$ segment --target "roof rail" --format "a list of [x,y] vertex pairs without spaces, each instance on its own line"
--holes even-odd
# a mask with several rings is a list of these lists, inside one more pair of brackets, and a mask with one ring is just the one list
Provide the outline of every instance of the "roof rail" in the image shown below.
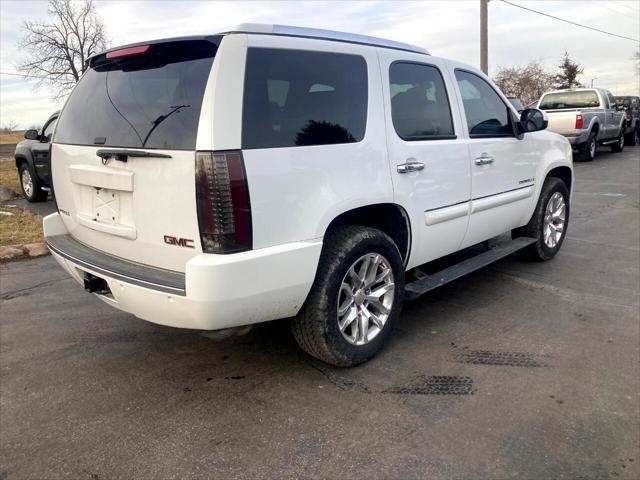
[[329,30],[291,26],[266,24],[244,23],[239,25],[229,33],[246,33],[301,37],[327,40],[382,47],[412,52],[429,55],[429,52],[424,48],[405,43],[369,36]]

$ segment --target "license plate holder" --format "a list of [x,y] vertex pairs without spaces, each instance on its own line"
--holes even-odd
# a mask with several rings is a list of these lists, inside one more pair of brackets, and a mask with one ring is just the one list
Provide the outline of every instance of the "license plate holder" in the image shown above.
[[118,224],[120,221],[120,197],[119,192],[112,190],[101,188],[95,188],[93,198],[93,216],[94,220],[102,223],[113,224]]

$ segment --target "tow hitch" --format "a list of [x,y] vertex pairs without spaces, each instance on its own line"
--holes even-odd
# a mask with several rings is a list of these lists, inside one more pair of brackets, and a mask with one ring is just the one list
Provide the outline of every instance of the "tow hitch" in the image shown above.
[[84,287],[86,291],[90,293],[103,294],[110,294],[111,292],[107,283],[104,279],[91,274],[87,272],[84,272]]

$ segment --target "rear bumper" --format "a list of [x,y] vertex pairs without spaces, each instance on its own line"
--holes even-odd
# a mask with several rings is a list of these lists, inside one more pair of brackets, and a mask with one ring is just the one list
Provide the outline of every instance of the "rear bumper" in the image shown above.
[[85,271],[104,279],[109,287],[111,294],[94,294],[99,298],[114,307],[151,322],[174,327],[207,330],[213,330],[251,324],[296,315],[306,297],[314,280],[322,246],[322,241],[299,242],[229,255],[200,254],[188,261],[184,273],[158,269],[110,256],[78,242],[69,235],[59,215],[55,213],[44,218],[45,237],[54,258],[78,283],[83,284]]
[[569,132],[555,132],[560,134],[566,138],[573,147],[576,147],[588,141],[590,131],[586,130],[576,130]]

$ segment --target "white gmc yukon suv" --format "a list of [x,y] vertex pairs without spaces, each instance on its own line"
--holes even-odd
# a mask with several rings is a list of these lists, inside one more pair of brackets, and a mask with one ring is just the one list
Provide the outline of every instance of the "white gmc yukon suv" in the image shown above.
[[403,302],[521,248],[540,260],[551,259],[560,248],[567,230],[572,176],[571,146],[565,138],[545,130],[546,114],[533,108],[518,115],[508,100],[484,74],[469,66],[432,56],[422,48],[376,38],[295,27],[245,24],[225,34],[159,40],[117,48],[90,58],[90,66],[63,107],[52,143],[52,177],[58,212],[44,219],[45,238],[56,260],[91,293],[112,306],[157,324],[203,330],[229,329],[281,318],[291,318],[293,334],[305,352],[334,365],[350,366],[366,361],[379,351],[398,320]]

